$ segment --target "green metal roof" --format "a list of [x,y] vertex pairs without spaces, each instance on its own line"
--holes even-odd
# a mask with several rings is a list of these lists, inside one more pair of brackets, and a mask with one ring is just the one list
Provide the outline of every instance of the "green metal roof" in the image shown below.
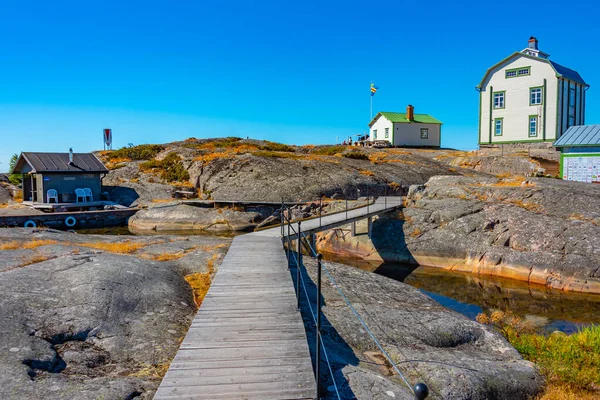
[[388,112],[379,112],[373,119],[369,124],[370,127],[379,117],[379,116],[383,116],[391,122],[396,123],[421,123],[438,124],[442,124],[442,122],[431,116],[427,114],[414,114],[414,118],[413,121],[409,121],[406,116],[406,113]]

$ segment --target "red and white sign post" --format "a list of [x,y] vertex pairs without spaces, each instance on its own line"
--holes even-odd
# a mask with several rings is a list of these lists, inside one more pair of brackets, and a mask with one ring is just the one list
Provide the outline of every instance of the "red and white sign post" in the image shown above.
[[103,129],[104,149],[105,150],[112,150],[112,130],[110,129]]

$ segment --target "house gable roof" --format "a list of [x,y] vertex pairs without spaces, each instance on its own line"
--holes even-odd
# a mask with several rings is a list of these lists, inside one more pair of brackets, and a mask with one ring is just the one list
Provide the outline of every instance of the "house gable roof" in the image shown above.
[[431,116],[427,114],[414,114],[414,118],[411,122],[407,118],[406,113],[388,112],[379,112],[368,125],[372,126],[381,115],[393,123],[419,123],[438,124],[442,125],[442,122]]
[[69,165],[69,153],[52,153],[30,152],[22,152],[14,167],[12,173],[20,173],[25,164],[29,165],[34,173],[53,172],[82,173],[98,172],[107,174],[108,170],[103,164],[93,153],[73,153],[73,165]]
[[583,79],[579,73],[571,69],[565,67],[548,59],[533,56],[525,54],[521,52],[515,52],[489,68],[487,70],[479,84],[476,86],[477,90],[481,88],[488,77],[491,73],[493,69],[514,58],[518,57],[522,57],[542,62],[547,63],[553,68],[555,72],[557,77],[562,77],[579,83],[584,85],[589,86]]
[[553,144],[556,147],[571,147],[600,146],[600,125],[582,125],[580,126],[575,126],[569,127],[565,133]]

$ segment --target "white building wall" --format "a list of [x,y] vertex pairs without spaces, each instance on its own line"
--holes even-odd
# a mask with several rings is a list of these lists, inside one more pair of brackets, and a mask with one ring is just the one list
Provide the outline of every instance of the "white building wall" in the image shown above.
[[[388,140],[393,145],[393,124],[386,118],[381,115],[371,127],[370,132],[370,141],[377,140]],[[389,131],[388,138],[385,137],[385,130],[387,127]],[[375,135],[375,131],[377,131],[376,137]]]
[[[410,123],[393,123],[394,135],[393,146],[426,146],[439,147],[441,142],[441,124]],[[428,139],[421,139],[421,128],[428,128]]]
[[[557,80],[555,71],[546,61],[517,56],[496,67],[489,75],[486,82],[482,85],[481,98],[480,143],[489,143],[491,134],[492,143],[497,142],[537,141],[544,139],[543,129],[544,123],[544,108],[546,119],[545,123],[546,129],[545,140],[552,140],[556,139],[556,132]],[[544,86],[544,79],[546,79],[545,107],[536,105],[530,107],[530,87]],[[530,75],[506,78],[505,70],[530,66]],[[493,97],[491,93],[505,91],[505,109],[493,109]],[[529,115],[538,115],[538,136],[529,138]],[[495,136],[494,122],[495,118],[503,118],[503,131],[501,136]],[[490,104],[492,104],[491,115],[491,125],[490,122]]]

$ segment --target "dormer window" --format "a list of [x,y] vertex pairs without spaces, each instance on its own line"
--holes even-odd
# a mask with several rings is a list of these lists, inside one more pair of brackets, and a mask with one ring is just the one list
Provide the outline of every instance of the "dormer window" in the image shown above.
[[530,75],[530,67],[521,67],[519,68],[509,69],[505,71],[505,78],[511,78]]

